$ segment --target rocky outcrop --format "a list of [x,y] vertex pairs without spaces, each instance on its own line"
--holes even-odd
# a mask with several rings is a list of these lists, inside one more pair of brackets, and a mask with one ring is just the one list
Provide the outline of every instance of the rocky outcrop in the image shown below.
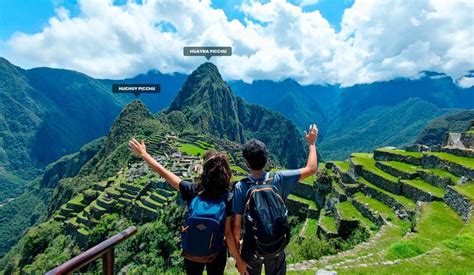
[[444,201],[456,211],[461,217],[465,222],[471,217],[473,209],[473,205],[471,204],[470,200],[458,192],[453,188],[451,186],[447,186],[446,191],[444,198]]

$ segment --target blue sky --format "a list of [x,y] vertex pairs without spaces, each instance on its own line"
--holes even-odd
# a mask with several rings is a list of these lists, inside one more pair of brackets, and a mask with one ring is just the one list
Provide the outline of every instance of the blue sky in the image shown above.
[[[65,7],[71,12],[71,16],[75,16],[79,13],[79,9],[77,0],[0,0],[0,40],[6,41],[13,33],[18,32],[28,33],[29,34],[39,32],[47,25],[49,18],[55,15],[55,8],[61,6]],[[336,30],[340,30],[340,23],[344,10],[353,4],[354,0],[319,0],[316,4],[305,6],[302,11],[308,11],[319,10],[320,12]],[[229,19],[234,19],[243,20],[244,15],[238,7],[242,1],[227,0],[214,0],[211,5],[215,8],[222,9]],[[114,3],[119,4],[126,2],[125,0],[115,0]],[[294,0],[289,2],[297,5],[300,1]],[[259,1],[265,3],[269,1]],[[138,0],[136,2],[142,2]]]
[[263,79],[278,81],[291,78],[302,84],[339,84],[343,86],[389,80],[400,77],[417,78],[424,70],[447,74],[463,87],[474,86],[474,77],[467,72],[474,70],[474,0],[416,0],[411,1],[389,0],[378,1],[358,0],[247,0],[232,1],[166,0],[147,1],[107,0],[0,0],[0,56],[23,68],[43,66],[76,70],[94,77],[120,79],[155,70],[165,73],[189,73],[206,59],[184,57],[181,50],[186,46],[233,46],[233,55],[229,57],[216,57],[212,59],[226,80],[242,80],[248,82]]

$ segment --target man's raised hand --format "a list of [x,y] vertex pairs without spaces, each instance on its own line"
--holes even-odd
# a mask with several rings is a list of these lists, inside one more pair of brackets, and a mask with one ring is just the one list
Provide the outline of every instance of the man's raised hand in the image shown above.
[[309,132],[306,132],[305,130],[305,135],[306,141],[309,145],[313,145],[317,141],[318,135],[318,129],[316,125],[317,124],[311,124],[309,128]]

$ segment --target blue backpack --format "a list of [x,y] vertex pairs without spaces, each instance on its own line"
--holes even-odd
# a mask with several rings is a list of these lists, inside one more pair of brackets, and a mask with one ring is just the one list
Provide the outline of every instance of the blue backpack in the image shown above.
[[226,205],[227,193],[223,196],[216,200],[209,199],[198,195],[191,202],[188,209],[188,214],[181,231],[182,241],[183,256],[188,259],[195,262],[204,263],[212,262],[224,246],[225,221],[226,215]]

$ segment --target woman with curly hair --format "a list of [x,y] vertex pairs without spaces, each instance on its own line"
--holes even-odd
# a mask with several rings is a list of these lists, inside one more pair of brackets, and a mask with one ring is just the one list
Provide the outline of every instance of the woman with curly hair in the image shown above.
[[[186,274],[202,274],[205,267],[208,274],[224,274],[227,257],[227,247],[236,261],[236,266],[240,274],[247,274],[248,265],[240,256],[231,228],[232,222],[232,203],[231,182],[232,174],[227,156],[221,152],[206,151],[202,168],[202,173],[195,184],[183,180],[160,164],[147,153],[146,146],[143,140],[139,142],[133,138],[129,143],[130,150],[145,161],[149,167],[161,176],[174,188],[179,191],[183,200],[188,204],[188,217],[182,229],[183,233],[183,255],[185,259]],[[213,228],[213,219],[208,223],[201,213],[205,213],[210,217],[225,215],[222,224],[216,224],[215,227],[224,227],[224,234],[215,234],[217,229]],[[217,252],[205,257],[192,255],[206,252],[212,248],[217,248]],[[211,213],[221,203],[225,213]],[[195,236],[207,236],[204,232],[209,232],[209,238],[204,239]]]

